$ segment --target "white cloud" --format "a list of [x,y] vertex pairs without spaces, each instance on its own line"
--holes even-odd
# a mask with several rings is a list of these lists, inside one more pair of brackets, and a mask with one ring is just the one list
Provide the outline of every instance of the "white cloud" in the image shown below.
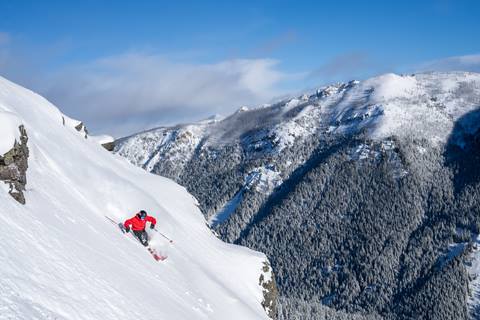
[[461,71],[480,72],[480,54],[474,54],[470,55],[456,56],[436,60],[427,62],[422,64],[417,67],[417,71]]
[[[183,63],[168,56],[137,52],[106,57],[81,64],[65,67],[55,62],[62,61],[62,56],[41,48],[33,48],[16,43],[8,33],[0,32],[0,74],[45,96],[68,115],[84,121],[93,133],[107,133],[117,136],[122,136],[159,125],[173,124],[198,120],[214,114],[228,115],[242,105],[253,106],[269,102],[274,98],[299,89],[337,81],[344,81],[394,70],[386,70],[375,64],[365,54],[351,54],[341,55],[311,72],[287,73],[280,71],[279,61],[269,59],[234,59],[211,63]],[[422,71],[437,71],[460,70],[480,72],[480,54],[447,58],[425,63],[409,70]]]
[[242,105],[256,105],[270,100],[280,93],[276,86],[289,77],[277,69],[277,61],[268,59],[232,60],[211,64],[196,64],[176,63],[162,56],[139,53],[132,53],[101,59],[87,64],[66,69],[43,80],[39,90],[60,107],[66,113],[84,121],[95,131],[103,131],[116,135],[124,135],[159,124],[196,120],[217,113],[226,115]]
[[346,77],[344,76],[352,77],[352,75],[372,68],[372,64],[369,60],[369,58],[366,54],[357,52],[348,53],[336,56],[332,59],[328,61],[321,66],[315,70],[313,70],[309,76],[315,78],[334,79],[340,77]]

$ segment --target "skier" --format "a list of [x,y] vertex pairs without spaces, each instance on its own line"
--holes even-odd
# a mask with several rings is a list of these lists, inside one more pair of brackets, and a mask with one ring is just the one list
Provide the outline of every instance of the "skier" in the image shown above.
[[146,211],[142,210],[133,217],[125,221],[124,224],[125,231],[128,233],[130,230],[130,225],[134,234],[145,247],[147,247],[149,238],[147,233],[145,230],[146,223],[147,221],[151,223],[150,226],[151,229],[154,229],[156,224],[156,218],[147,215]]

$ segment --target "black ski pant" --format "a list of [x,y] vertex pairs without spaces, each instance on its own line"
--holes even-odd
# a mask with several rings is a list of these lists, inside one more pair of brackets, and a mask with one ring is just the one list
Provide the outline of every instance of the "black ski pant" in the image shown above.
[[144,230],[132,230],[134,234],[142,244],[142,245],[147,246],[148,246],[148,235],[146,231]]

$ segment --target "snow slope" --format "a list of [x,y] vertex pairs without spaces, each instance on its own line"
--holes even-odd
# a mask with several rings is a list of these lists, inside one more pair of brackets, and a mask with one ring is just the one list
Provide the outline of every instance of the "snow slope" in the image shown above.
[[[259,281],[264,255],[245,248],[223,243],[210,232],[194,198],[182,187],[168,179],[146,173],[118,156],[110,154],[98,144],[64,123],[61,112],[47,100],[0,77],[0,126],[2,152],[6,151],[4,145],[11,145],[17,131],[10,129],[21,122],[27,131],[30,154],[27,175],[26,205],[20,205],[0,187],[0,232],[3,236],[0,245],[0,319],[268,319],[260,303],[263,298]],[[173,246],[156,233],[150,233],[152,246],[169,258],[163,262],[156,262],[141,245],[121,233],[105,216],[105,214],[120,222],[143,208],[158,219],[158,229],[175,240]]]
[[[339,99],[332,104],[327,104],[327,112],[330,116],[331,133],[355,133],[365,129],[371,139],[380,140],[393,136],[409,139],[425,139],[432,146],[444,144],[448,138],[456,121],[465,114],[477,108],[480,102],[480,74],[463,72],[452,72],[448,73],[430,73],[414,75],[405,75],[387,74],[363,81],[342,92]],[[476,130],[478,124],[471,129]]]
[[89,136],[89,138],[94,140],[95,141],[99,144],[101,145],[103,144],[110,143],[114,142],[115,139],[111,136],[107,135],[99,135],[97,136]]
[[21,124],[21,120],[14,114],[10,112],[6,111],[0,111],[0,135],[1,139],[0,142],[0,155],[2,155],[9,151],[12,147],[14,145],[15,141],[20,142],[20,132],[18,128]]

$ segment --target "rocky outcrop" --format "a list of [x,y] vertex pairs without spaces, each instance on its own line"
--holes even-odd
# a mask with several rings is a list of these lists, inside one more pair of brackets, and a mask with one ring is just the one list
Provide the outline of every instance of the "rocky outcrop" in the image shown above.
[[103,143],[102,145],[106,150],[111,152],[114,151],[115,146],[115,142],[110,142],[106,143]]
[[276,285],[273,274],[273,271],[268,261],[264,261],[264,264],[262,268],[262,272],[259,280],[259,284],[263,289],[263,295],[264,299],[262,302],[262,306],[268,315],[272,319],[277,319],[277,307],[278,293]]
[[80,122],[76,127],[75,125],[75,129],[79,132],[85,133],[84,134],[85,139],[89,138],[88,137],[88,131],[86,127],[83,123],[84,122]]
[[19,128],[21,134],[20,137],[20,141],[15,141],[13,148],[3,155],[0,155],[0,179],[9,186],[9,194],[21,204],[25,204],[26,202],[24,194],[25,188],[27,182],[26,173],[28,166],[28,160],[29,152],[27,144],[28,137],[25,129],[22,124]]
[[81,121],[76,120],[69,118],[65,116],[62,116],[62,121],[64,126],[72,127],[78,132],[86,139],[90,138],[96,141],[104,147],[108,151],[113,151],[115,147],[115,143],[114,138],[106,135],[100,136],[93,136],[89,135],[89,132],[85,124]]

